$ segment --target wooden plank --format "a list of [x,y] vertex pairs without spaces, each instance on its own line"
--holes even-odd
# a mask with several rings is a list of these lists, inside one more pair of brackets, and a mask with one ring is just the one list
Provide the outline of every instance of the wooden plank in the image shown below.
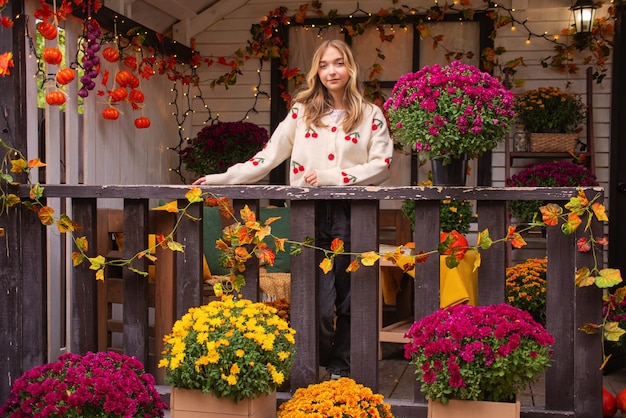
[[[440,293],[440,263],[438,254],[434,254],[423,263],[415,263],[414,308],[414,317],[416,321],[439,309]],[[434,200],[432,201],[416,201],[415,208],[415,220],[414,241],[416,245],[415,251],[430,251],[438,246],[440,234],[440,201]],[[415,382],[413,387],[414,395],[414,401],[425,404],[425,398],[419,389],[419,385]]]
[[[546,408],[553,410],[574,410],[574,387],[580,383],[575,381],[573,360],[575,335],[578,331],[574,322],[575,298],[576,293],[574,280],[575,270],[575,235],[567,236],[560,231],[560,227],[556,226],[547,229],[546,243],[548,259],[546,277],[546,329],[554,336],[555,340],[553,347],[554,351],[551,367],[546,372]],[[574,384],[563,384],[563,382],[577,382]],[[572,304],[564,304],[564,301],[572,301]]]
[[[97,283],[94,272],[88,262],[84,262],[71,270],[71,294],[70,298],[71,302],[70,312],[71,316],[70,341],[70,350],[74,353],[84,354],[97,349],[98,343],[96,327],[98,322],[97,297]],[[72,205],[73,221],[83,227],[82,235],[91,243],[97,243],[97,216],[96,199],[72,199]]]
[[[508,243],[498,243],[491,246],[488,250],[480,252],[482,262],[479,271],[478,304],[483,305],[496,304],[504,302],[505,298],[506,276],[506,262],[505,264]],[[506,236],[507,224],[507,211],[506,202],[502,201],[484,200],[477,201],[478,225],[478,232],[488,229],[490,237],[499,238]]]
[[[202,190],[221,197],[256,199],[308,200],[313,199],[340,200],[357,197],[362,200],[399,200],[412,199],[420,201],[451,199],[484,200],[504,201],[513,200],[540,200],[559,201],[568,200],[578,192],[577,187],[507,187],[503,188],[485,187],[432,187],[410,186],[390,187],[366,186],[333,186],[317,187],[313,197],[310,188],[272,185],[228,186],[201,186]],[[184,195],[190,190],[190,186],[182,185],[50,185],[44,189],[44,197],[95,197],[145,199],[152,199],[156,196],[165,199],[184,199]],[[29,195],[29,186],[23,185],[16,190],[18,195],[24,197]],[[589,187],[584,190],[604,191],[601,187]]]
[[[378,359],[378,342],[379,320],[378,312],[380,287],[378,269],[374,267],[369,268],[363,267],[351,274],[351,296],[350,311],[351,321],[350,350],[351,354],[350,361],[351,377],[356,381],[370,388],[376,393],[378,390],[378,367],[371,367]],[[347,252],[363,253],[378,247],[378,202],[354,200],[352,204],[351,217],[351,248],[346,248]]]
[[[572,364],[587,364],[591,367],[574,367],[574,382],[578,382],[574,386],[574,410],[581,416],[600,416],[602,412],[602,371],[599,366],[602,361],[602,334],[596,335],[588,335],[577,329],[585,323],[601,324],[603,317],[602,298],[603,290],[596,286],[588,286],[576,289],[574,300],[574,321],[572,328],[574,333],[573,348],[573,360],[568,362]],[[596,254],[575,251],[575,246],[570,243],[569,249],[575,258],[575,268],[592,267],[597,260],[599,264],[598,268],[602,268],[603,250],[602,245],[596,245]],[[591,227],[591,231],[595,239],[602,239],[604,225],[594,218]],[[589,234],[579,227],[575,236],[576,241],[582,237],[589,238]],[[588,193],[587,198],[591,201],[594,197],[594,193]],[[571,273],[564,277],[571,281],[574,277]],[[602,194],[598,202],[602,204]],[[562,269],[562,274],[569,270]]]
[[[146,366],[148,362],[148,278],[134,272],[128,268],[124,268],[122,272],[123,282],[123,298],[125,302],[123,309],[123,323],[124,327],[123,340],[124,353],[130,356],[134,356]],[[146,249],[148,242],[148,200],[140,199],[125,199],[124,204],[124,244],[123,249],[124,259],[128,260],[134,257],[137,253]],[[147,258],[134,259],[131,266],[140,271],[147,272],[148,268]]]
[[[296,350],[297,354],[291,373],[291,390],[307,386],[312,383],[318,382],[319,377],[318,336],[318,308],[315,295],[318,294],[317,276],[321,274],[316,264],[316,252],[312,249],[303,248],[302,254],[296,257],[291,257],[291,325],[296,331]],[[301,243],[307,237],[315,237],[315,201],[291,201],[290,228],[291,239]]]
[[[164,345],[162,337],[171,332],[175,320],[176,304],[176,258],[173,251],[158,246],[156,250],[155,290],[154,300],[155,312],[155,333],[156,335],[154,353],[158,356],[163,350]],[[155,234],[162,234],[166,236],[171,232],[175,224],[175,217],[170,213],[161,211],[157,211],[155,215]],[[161,385],[166,384],[165,379],[165,369],[161,368],[155,368],[154,376],[155,374],[156,383]]]
[[[203,228],[202,222],[195,221],[187,217],[183,217],[180,222],[177,231],[175,239],[184,246],[184,252],[176,254],[176,275],[177,279],[176,310],[176,318],[181,318],[192,307],[196,307],[202,305],[202,278],[203,268],[202,264],[203,248],[202,232]],[[201,202],[190,206],[187,213],[192,217],[196,219],[202,219],[203,213],[203,206]],[[179,207],[183,207],[187,204],[187,200],[179,202]]]

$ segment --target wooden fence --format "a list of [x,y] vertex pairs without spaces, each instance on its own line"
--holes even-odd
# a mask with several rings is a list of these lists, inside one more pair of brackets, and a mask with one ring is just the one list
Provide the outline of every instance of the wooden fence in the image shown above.
[[[221,186],[202,188],[216,196],[232,198],[236,208],[247,205],[255,211],[265,199],[281,199],[290,203],[291,240],[299,241],[315,235],[315,200],[350,200],[352,208],[352,252],[363,252],[378,249],[379,200],[416,200],[416,222],[414,236],[417,250],[435,250],[439,241],[439,209],[441,199],[457,198],[476,201],[479,232],[488,227],[491,238],[504,238],[508,228],[507,201],[540,199],[562,204],[577,193],[574,188],[449,188],[427,187],[337,187],[295,188],[283,186]],[[577,329],[585,322],[600,323],[602,315],[601,291],[595,287],[575,288],[574,277],[576,266],[593,265],[592,255],[576,252],[576,235],[565,236],[558,227],[547,228],[546,243],[548,257],[547,284],[547,328],[555,337],[553,364],[546,373],[545,408],[522,408],[522,417],[601,417],[601,342],[599,336],[590,336]],[[37,363],[45,361],[46,299],[46,234],[56,234],[53,229],[38,226],[36,215],[24,209],[11,209],[8,215],[17,217],[8,222],[0,217],[0,226],[7,228],[7,236],[2,240],[0,262],[6,261],[9,268],[2,273],[3,294],[16,299],[0,308],[4,340],[0,347],[3,400],[13,378]],[[61,205],[83,229],[82,233],[95,248],[98,227],[97,214],[100,198],[123,200],[124,259],[147,247],[150,206],[159,199],[183,199],[190,186],[82,186],[46,185],[45,199],[59,199]],[[318,381],[316,314],[316,276],[320,271],[316,264],[314,250],[304,249],[303,254],[291,259],[291,324],[297,331],[297,356],[290,380],[293,389]],[[378,358],[379,315],[379,272],[377,268],[362,268],[353,273],[351,316],[351,378],[378,391]],[[185,218],[179,223],[176,240],[185,245],[185,251],[174,255],[171,271],[175,272],[174,286],[159,290],[159,275],[168,270],[157,268],[156,291],[173,292],[173,300],[156,297],[158,317],[155,338],[160,339],[174,320],[202,301],[202,223]],[[77,353],[97,350],[97,283],[92,270],[82,265],[68,270],[70,277],[67,307],[69,319],[68,350]],[[124,268],[123,275],[123,299],[130,301],[123,308],[123,347],[125,353],[147,363],[150,333],[147,312],[148,280]],[[478,301],[481,305],[504,302],[508,250],[505,244],[499,243],[481,253]],[[432,256],[426,263],[417,265],[413,299],[415,320],[437,310],[439,303],[439,259]],[[426,403],[416,383],[413,400],[389,400],[396,416],[426,417]],[[242,293],[247,298],[258,300],[258,263],[251,262],[245,273],[247,284]],[[188,213],[201,218],[202,204],[194,204]],[[147,260],[143,258],[132,263],[137,269],[147,269]],[[602,195],[602,188],[587,188],[588,196]],[[602,235],[602,225],[593,222],[596,237]],[[28,196],[27,187],[21,187],[18,194]],[[69,266],[69,251],[62,252]],[[5,255],[20,254],[18,261]],[[290,393],[284,392],[278,397],[285,400]]]

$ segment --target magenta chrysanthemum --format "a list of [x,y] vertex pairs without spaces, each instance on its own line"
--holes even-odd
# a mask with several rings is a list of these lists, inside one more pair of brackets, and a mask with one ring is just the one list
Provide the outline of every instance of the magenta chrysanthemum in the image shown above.
[[541,372],[548,366],[554,339],[543,326],[533,320],[529,313],[506,304],[484,306],[459,305],[439,310],[413,324],[406,336],[410,340],[405,346],[405,356],[417,366],[416,373],[422,384],[421,389],[429,399],[438,399],[445,403],[450,398],[498,401],[507,400],[516,394],[518,390],[533,380],[533,376]]
[[502,85],[498,79],[470,65],[455,61],[444,67],[437,65],[424,67],[416,72],[403,75],[397,82],[384,106],[395,129],[393,138],[397,143],[414,148],[416,140],[429,145],[428,151],[421,150],[422,157],[431,158],[446,155],[448,159],[466,155],[474,157],[494,148],[505,136],[510,128],[510,122],[514,116],[514,95]]

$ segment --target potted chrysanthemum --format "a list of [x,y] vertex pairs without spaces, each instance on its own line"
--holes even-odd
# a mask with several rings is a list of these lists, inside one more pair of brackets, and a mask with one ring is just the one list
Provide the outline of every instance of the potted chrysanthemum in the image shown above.
[[330,380],[316,384],[312,384],[305,388],[299,388],[288,401],[282,403],[278,411],[277,418],[302,417],[306,416],[329,417],[370,417],[393,418],[390,405],[385,403],[383,395],[375,393],[369,388],[357,383],[352,379],[344,377],[337,380]]
[[[562,160],[560,161],[551,161],[543,163],[530,163],[517,173],[506,179],[506,186],[511,187],[558,187],[597,186],[598,184],[596,177],[590,170],[583,166],[569,161]],[[531,222],[535,216],[539,216],[539,208],[547,203],[544,201],[510,201],[509,205],[513,216],[520,221],[527,222]]]
[[231,122],[219,122],[207,125],[198,132],[196,137],[189,141],[189,145],[180,151],[181,160],[184,164],[186,169],[198,176],[209,174],[225,172],[230,166],[247,160],[263,148],[269,139],[269,135],[266,129],[253,123],[243,121]]
[[574,151],[578,141],[579,133],[582,129],[581,125],[586,117],[586,106],[579,95],[563,91],[556,87],[539,87],[541,88],[528,90],[516,98],[515,107],[518,120],[530,134],[530,151],[535,152],[561,152]]
[[511,305],[529,312],[537,322],[545,326],[546,314],[546,291],[547,257],[542,259],[530,258],[522,262],[506,268],[506,292],[507,302]]
[[165,405],[156,390],[153,376],[145,372],[142,363],[135,358],[113,352],[98,352],[81,355],[70,353],[60,356],[57,361],[36,367],[25,373],[15,381],[6,403],[0,410],[0,416],[15,417],[163,417]]
[[254,303],[245,299],[234,299],[232,294],[206,305],[192,308],[175,323],[170,334],[164,337],[165,346],[159,366],[165,368],[167,382],[171,387],[171,411],[220,412],[231,411],[235,416],[253,408],[257,417],[276,417],[276,388],[282,384],[289,375],[295,356],[295,331],[277,313],[276,309],[264,303]]
[[[438,310],[414,323],[406,335],[409,341],[405,346],[405,355],[416,368],[417,377],[421,383],[421,390],[429,401],[429,408],[434,411],[432,417],[445,416],[435,412],[447,407],[456,408],[461,400],[496,402],[495,406],[511,410],[514,416],[519,413],[519,403],[515,402],[516,394],[539,376],[549,365],[554,338],[525,311],[503,303],[484,306],[458,305]],[[483,411],[479,418],[484,418],[484,404],[464,406],[468,412],[474,410]],[[498,417],[507,417],[503,411]],[[463,415],[471,418],[475,415]]]
[[421,160],[431,159],[435,162],[440,160],[444,165],[449,165],[456,159],[474,158],[494,148],[503,140],[510,129],[510,123],[514,116],[514,95],[496,78],[474,66],[455,61],[446,66],[434,65],[424,67],[416,72],[406,74],[399,78],[384,106],[389,116],[394,142],[418,152]]

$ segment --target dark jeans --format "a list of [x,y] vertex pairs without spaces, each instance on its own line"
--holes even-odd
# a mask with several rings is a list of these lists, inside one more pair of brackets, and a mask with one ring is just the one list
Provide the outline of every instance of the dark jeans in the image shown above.
[[[350,372],[350,274],[345,271],[350,263],[350,256],[338,256],[334,258],[333,269],[326,274],[320,270],[318,275],[319,279],[319,346],[320,364],[328,369],[329,373],[348,376]],[[330,244],[334,238],[340,238],[344,243],[345,252],[350,252],[350,201],[320,201],[317,205],[317,230],[316,245],[322,248],[330,249]],[[319,251],[318,264],[323,260],[324,254]]]

